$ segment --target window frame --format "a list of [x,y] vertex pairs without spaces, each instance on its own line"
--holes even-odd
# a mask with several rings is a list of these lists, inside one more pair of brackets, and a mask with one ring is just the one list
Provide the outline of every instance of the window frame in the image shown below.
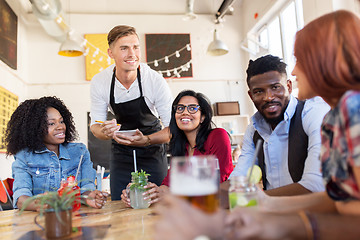
[[[295,17],[297,27],[296,31],[300,30],[304,25],[303,11],[302,0],[289,0],[284,2],[278,10],[270,9],[269,12],[271,11],[275,12],[266,19],[264,19],[265,23],[261,24],[260,26],[256,27],[249,31],[247,35],[249,49],[252,51],[249,51],[250,58],[255,59],[261,56],[269,53],[269,46],[270,46],[269,42],[270,36],[269,38],[268,24],[272,22],[278,17],[278,22],[279,26],[281,43],[281,56],[278,57],[283,58],[284,62],[288,62],[287,51],[285,48],[286,37],[284,31],[284,19],[282,15],[285,10],[293,3],[294,3],[295,12],[296,18]],[[267,43],[263,43],[260,38],[262,31],[267,31]],[[288,74],[290,78],[292,69],[288,69]]]

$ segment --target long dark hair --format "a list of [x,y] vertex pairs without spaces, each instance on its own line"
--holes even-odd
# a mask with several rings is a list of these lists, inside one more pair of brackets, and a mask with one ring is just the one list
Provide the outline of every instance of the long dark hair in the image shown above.
[[209,101],[204,94],[195,92],[191,90],[184,90],[179,93],[173,102],[172,107],[171,118],[169,126],[171,135],[170,146],[170,151],[172,156],[184,156],[186,152],[186,145],[188,142],[186,136],[182,130],[180,130],[176,123],[175,116],[176,110],[175,112],[175,107],[179,102],[182,97],[186,96],[190,96],[196,98],[200,107],[201,115],[205,117],[202,123],[201,123],[196,136],[196,148],[201,152],[205,152],[204,144],[209,134],[212,130],[212,124],[213,126],[212,120],[213,112]]
[[61,100],[55,97],[41,97],[43,98],[26,100],[19,105],[12,115],[7,127],[5,140],[7,149],[7,155],[11,154],[15,154],[24,149],[31,151],[41,150],[45,148],[43,141],[45,136],[48,134],[47,109],[50,107],[57,109],[63,118],[66,127],[65,138],[65,144],[74,140],[77,139],[77,134],[73,120],[72,114],[70,112]]

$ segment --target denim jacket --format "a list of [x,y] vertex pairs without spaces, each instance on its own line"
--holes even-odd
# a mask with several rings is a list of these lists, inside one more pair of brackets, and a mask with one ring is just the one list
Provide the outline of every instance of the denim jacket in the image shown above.
[[14,180],[13,189],[14,207],[17,207],[18,198],[23,195],[30,196],[36,195],[44,192],[57,190],[60,186],[61,179],[66,178],[71,175],[75,176],[81,156],[83,155],[82,161],[77,180],[82,193],[89,190],[94,190],[95,188],[94,182],[96,174],[92,161],[91,161],[89,152],[83,143],[59,144],[59,158],[54,152],[49,150],[46,148],[40,151],[34,151],[22,150],[15,155],[15,160],[12,165],[12,173]]

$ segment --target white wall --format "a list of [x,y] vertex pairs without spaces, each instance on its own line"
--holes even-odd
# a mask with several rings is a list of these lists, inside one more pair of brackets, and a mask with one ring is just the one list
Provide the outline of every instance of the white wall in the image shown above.
[[[174,96],[183,89],[192,89],[202,92],[209,97],[212,102],[221,101],[240,101],[241,114],[248,114],[247,106],[250,105],[243,79],[244,73],[241,63],[241,53],[239,45],[242,37],[239,33],[240,25],[240,15],[227,16],[226,23],[217,27],[220,37],[228,46],[230,50],[227,55],[216,57],[206,55],[206,50],[213,37],[213,31],[215,26],[213,22],[213,16],[200,15],[195,21],[182,21],[182,15],[157,16],[153,15],[85,15],[77,14],[69,16],[70,22],[73,28],[81,35],[89,33],[107,33],[114,25],[125,24],[135,26],[141,40],[140,45],[144,47],[145,33],[190,33],[192,48],[193,72],[193,78],[183,79],[174,79],[169,81],[169,85]],[[62,57],[57,54],[60,43],[48,36],[39,24],[28,24],[26,30],[19,18],[19,36],[18,47],[19,71],[12,71],[4,67],[0,68],[1,80],[6,78],[6,83],[1,82],[1,86],[7,87],[20,97],[20,102],[29,98],[36,98],[47,95],[54,95],[62,99],[73,114],[77,129],[80,136],[80,141],[87,143],[87,113],[90,109],[90,99],[89,92],[90,82],[85,80],[85,62],[83,56],[74,58]],[[0,170],[0,176],[9,176],[10,162],[5,162],[8,167],[5,171]],[[0,154],[0,161],[4,161],[4,154]],[[145,48],[143,47],[141,55],[145,56]]]
[[[14,70],[5,64],[4,62],[0,61],[0,86],[13,93],[19,97],[19,102],[23,101],[27,97],[28,93],[26,82],[26,77],[28,73],[28,67],[26,59],[27,57],[27,44],[26,40],[27,36],[24,26],[20,20],[19,22],[18,27],[17,46],[17,70]],[[1,180],[11,176],[11,164],[13,160],[13,157],[6,157],[6,154],[0,152],[0,174]]]
[[[267,13],[274,4],[283,5],[287,0],[243,0],[241,10],[235,11],[235,15],[226,17],[226,22],[222,25],[217,26],[220,39],[228,45],[230,51],[227,55],[216,57],[206,55],[207,46],[212,40],[214,27],[213,16],[199,15],[195,21],[182,21],[182,15],[168,15],[164,16],[146,15],[94,15],[76,14],[69,16],[70,23],[75,30],[82,35],[89,33],[107,33],[114,25],[127,24],[136,27],[143,47],[144,45],[144,33],[190,33],[192,47],[193,69],[193,78],[187,79],[175,79],[168,82],[174,96],[183,89],[191,89],[202,92],[209,97],[212,102],[225,101],[239,101],[241,114],[252,114],[254,110],[253,105],[247,95],[247,87],[244,79],[249,55],[240,48],[241,42],[248,31],[261,21],[265,21]],[[76,125],[82,142],[87,143],[87,123],[86,114],[90,109],[89,82],[85,80],[85,64],[84,57],[69,58],[57,55],[60,43],[48,36],[38,23],[25,23],[19,17],[18,38],[18,70],[13,70],[0,61],[0,85],[19,96],[20,102],[26,99],[50,95],[55,95],[62,99],[73,113]],[[304,15],[305,23],[326,12],[342,7],[360,10],[355,0],[303,0],[305,11]],[[11,164],[12,158],[6,159],[4,154],[0,154],[0,177],[4,178],[11,176]],[[253,18],[255,13],[259,15],[258,19]],[[145,56],[144,46],[141,53]]]
[[[206,55],[206,49],[212,40],[214,27],[211,16],[200,15],[195,21],[183,21],[180,15],[159,16],[151,15],[78,15],[70,15],[71,25],[81,35],[89,33],[107,33],[114,25],[125,24],[136,27],[141,41],[141,47],[145,45],[145,33],[190,33],[192,48],[193,70],[193,78],[183,79],[175,79],[168,81],[174,97],[182,89],[192,89],[202,92],[210,98],[212,102],[219,101],[240,101],[242,113],[248,113],[247,105],[246,90],[243,84],[244,71],[241,67],[241,52],[239,46],[241,39],[239,32],[240,17],[236,16],[227,17],[226,23],[218,28],[220,38],[227,44],[230,50],[227,55],[216,57]],[[74,115],[81,140],[86,143],[87,135],[86,112],[90,110],[89,82],[85,80],[85,70],[84,57],[70,58],[59,56],[57,52],[60,44],[52,39],[39,27],[35,27],[28,33],[29,47],[29,63],[30,67],[29,74],[29,97],[39,97],[45,95],[55,95],[63,99]],[[144,46],[142,52],[143,58],[146,54]]]

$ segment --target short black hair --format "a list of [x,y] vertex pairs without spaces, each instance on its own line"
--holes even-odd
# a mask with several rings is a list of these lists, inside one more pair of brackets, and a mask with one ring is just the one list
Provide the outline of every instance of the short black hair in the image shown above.
[[38,99],[32,99],[26,100],[19,105],[12,115],[7,127],[5,141],[7,149],[7,155],[14,155],[18,152],[25,149],[29,151],[35,151],[42,150],[45,146],[43,140],[48,133],[47,114],[47,109],[52,107],[59,111],[63,119],[66,126],[65,139],[64,145],[78,138],[78,135],[75,126],[72,115],[63,102],[58,97],[43,97]]
[[250,89],[250,81],[251,77],[271,71],[276,71],[282,74],[283,74],[287,75],[286,68],[287,65],[279,57],[271,55],[267,55],[259,58],[254,61],[253,60],[249,60],[249,62],[248,67],[246,71],[247,75],[247,84]]

